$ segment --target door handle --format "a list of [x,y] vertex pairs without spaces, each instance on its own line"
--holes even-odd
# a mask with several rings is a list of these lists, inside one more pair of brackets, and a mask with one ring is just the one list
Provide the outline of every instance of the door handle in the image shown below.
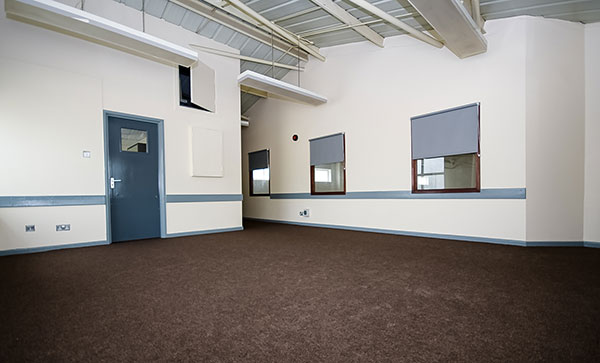
[[111,177],[110,180],[110,185],[111,189],[114,189],[115,188],[115,184],[116,182],[120,182],[123,180],[119,179],[115,179],[114,177]]

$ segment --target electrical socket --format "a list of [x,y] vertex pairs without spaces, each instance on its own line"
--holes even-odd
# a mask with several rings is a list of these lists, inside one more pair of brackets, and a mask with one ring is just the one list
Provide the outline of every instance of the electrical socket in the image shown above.
[[70,224],[59,224],[61,225],[56,225],[56,231],[70,231]]
[[304,209],[299,212],[299,215],[303,217],[310,217],[310,209]]
[[25,232],[35,232],[35,225],[25,225]]

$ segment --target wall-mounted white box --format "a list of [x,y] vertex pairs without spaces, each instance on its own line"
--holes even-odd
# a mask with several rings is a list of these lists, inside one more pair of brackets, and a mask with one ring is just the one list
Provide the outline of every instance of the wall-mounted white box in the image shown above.
[[199,177],[223,177],[223,135],[222,131],[206,129],[198,127],[192,127],[191,132],[192,176]]

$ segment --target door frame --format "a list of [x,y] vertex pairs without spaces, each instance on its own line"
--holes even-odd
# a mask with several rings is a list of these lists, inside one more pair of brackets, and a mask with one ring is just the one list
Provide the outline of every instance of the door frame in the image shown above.
[[107,242],[112,244],[111,217],[110,184],[109,142],[108,131],[108,121],[109,117],[117,117],[133,121],[149,123],[157,125],[158,141],[158,185],[159,199],[160,221],[160,238],[166,238],[166,199],[165,176],[164,130],[164,120],[142,116],[107,110],[103,110],[104,157],[105,179],[105,197],[106,219],[106,226]]

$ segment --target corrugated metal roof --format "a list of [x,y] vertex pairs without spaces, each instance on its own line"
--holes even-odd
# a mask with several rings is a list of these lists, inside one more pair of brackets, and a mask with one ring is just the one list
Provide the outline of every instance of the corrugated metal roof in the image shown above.
[[[361,41],[365,41],[364,37],[309,0],[240,0],[245,4],[269,20],[293,33],[310,41],[320,48]],[[240,50],[242,55],[293,65],[297,64],[296,58],[277,49],[271,51],[271,47],[235,30],[182,7],[168,0],[115,0],[138,10],[143,10],[153,16],[160,18],[206,37]],[[585,23],[600,22],[600,0],[481,0],[481,14],[485,20],[524,15],[541,16]],[[366,0],[372,4],[419,30],[428,31],[432,28],[415,10],[407,0]],[[332,1],[384,38],[406,33],[396,28],[342,0]],[[287,74],[289,70],[278,68],[273,69],[269,66],[242,61],[240,71],[251,70],[280,79]],[[242,92],[242,113],[246,112],[259,98]]]

